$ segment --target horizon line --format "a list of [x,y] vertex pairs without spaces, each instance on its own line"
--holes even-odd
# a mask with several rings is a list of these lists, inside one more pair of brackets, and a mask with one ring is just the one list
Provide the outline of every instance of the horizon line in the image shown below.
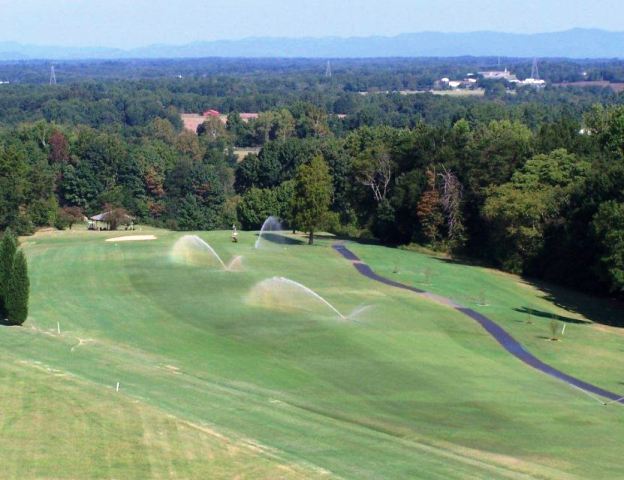
[[0,47],[4,44],[12,44],[23,47],[78,49],[97,49],[127,52],[154,47],[182,47],[197,44],[226,42],[230,43],[259,40],[287,40],[291,41],[302,40],[348,40],[380,38],[385,39],[394,39],[408,35],[430,34],[449,35],[494,34],[530,37],[534,36],[567,33],[575,31],[590,31],[611,34],[624,34],[624,30],[612,30],[595,27],[571,27],[566,29],[549,31],[535,32],[530,33],[492,30],[451,31],[433,30],[425,30],[406,32],[390,35],[382,35],[378,34],[343,36],[338,35],[308,36],[278,36],[270,35],[200,40],[194,40],[183,43],[154,42],[132,47],[119,47],[103,45],[72,45],[32,43],[13,40],[0,40]]

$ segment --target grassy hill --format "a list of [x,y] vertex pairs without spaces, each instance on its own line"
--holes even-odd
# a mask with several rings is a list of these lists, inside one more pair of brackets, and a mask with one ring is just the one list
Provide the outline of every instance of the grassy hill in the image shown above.
[[[105,242],[121,233],[53,232],[22,239],[30,262],[32,286],[31,316],[23,328],[0,328],[0,441],[6,478],[460,478],[620,478],[619,439],[624,438],[621,406],[603,406],[581,392],[529,368],[506,352],[477,325],[449,308],[363,278],[324,241],[317,246],[266,243],[254,250],[255,234],[242,233],[240,244],[231,244],[228,232],[199,233],[227,262],[242,255],[242,271],[224,271],[209,257],[189,251],[171,255],[182,234],[152,229],[157,241]],[[381,274],[452,298],[487,314],[515,335],[529,350],[560,369],[615,391],[624,390],[622,370],[616,363],[623,347],[620,330],[592,323],[591,319],[607,320],[619,312],[603,302],[562,291],[547,291],[500,272],[448,262],[425,254],[365,245],[351,245],[352,249]],[[366,304],[372,307],[352,318],[342,319],[320,302],[293,290],[270,294],[253,287],[274,276],[289,278],[317,291],[345,315]],[[547,342],[548,324],[554,314],[567,325],[562,342]]]

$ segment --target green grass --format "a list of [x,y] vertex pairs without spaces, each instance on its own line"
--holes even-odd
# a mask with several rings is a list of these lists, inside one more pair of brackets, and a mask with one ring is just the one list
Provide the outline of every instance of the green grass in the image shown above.
[[[587,380],[607,389],[624,394],[624,369],[615,367],[620,361],[624,346],[624,329],[610,327],[609,324],[623,323],[623,312],[621,306],[551,285],[536,283],[495,270],[453,263],[446,259],[416,252],[408,252],[389,248],[354,245],[352,249],[374,268],[376,272],[389,278],[451,298],[464,305],[476,309],[496,321],[510,332],[534,354],[566,372]],[[565,323],[565,332],[558,342],[551,342],[550,322],[554,319],[558,321],[560,330]]]
[[[242,233],[238,245],[230,242],[228,232],[200,233],[226,261],[243,254],[245,271],[237,273],[173,264],[168,253],[181,234],[150,229],[159,239],[151,242],[105,243],[112,233],[55,232],[24,239],[32,276],[31,316],[23,328],[0,329],[1,373],[0,408],[1,449],[5,476],[12,478],[291,478],[335,477],[352,478],[620,478],[619,439],[624,439],[623,410],[617,406],[604,407],[562,383],[530,369],[503,351],[478,325],[450,309],[363,278],[324,241],[319,246],[292,245],[253,250],[254,234]],[[467,302],[487,285],[488,315],[505,325],[536,354],[570,372],[614,390],[621,380],[614,362],[621,350],[622,337],[590,325],[570,324],[563,342],[547,342],[536,337],[548,334],[541,316],[530,326],[514,308],[529,307],[571,317],[535,289],[519,285],[517,279],[493,271],[445,263],[422,254],[354,244],[353,249],[380,272],[407,282],[421,282],[423,264],[432,266],[431,290]],[[246,295],[256,283],[271,276],[285,276],[313,288],[346,314],[364,303],[374,306],[352,321],[340,321],[327,309],[275,310],[248,305]],[[592,349],[600,353],[592,359],[585,358]]]
[[0,448],[2,452],[2,478],[163,478],[233,478],[238,474],[242,478],[309,478],[314,472],[285,464],[270,455],[259,455],[253,445],[226,438],[207,428],[172,416],[141,402],[47,366],[37,361],[13,361],[11,357],[2,355],[2,386],[0,390],[2,401],[2,434],[0,438]]

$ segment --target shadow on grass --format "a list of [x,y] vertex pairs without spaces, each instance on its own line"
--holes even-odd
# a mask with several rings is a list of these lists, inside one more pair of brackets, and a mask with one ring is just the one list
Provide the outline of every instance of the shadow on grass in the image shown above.
[[544,318],[557,320],[563,322],[573,324],[589,324],[592,322],[585,320],[581,320],[569,317],[559,315],[548,312],[526,307],[519,308],[514,308],[515,311],[526,314],[536,317],[540,317]]
[[346,235],[332,234],[323,233],[319,233],[315,234],[315,238],[332,241],[341,242],[351,242],[364,245],[371,245],[382,246],[388,248],[397,248],[397,245],[389,245],[381,243],[378,239],[354,237]]
[[438,260],[445,263],[450,264],[456,265],[477,267],[497,269],[494,265],[483,260],[467,258],[465,257],[444,257],[442,253],[438,254],[435,252],[431,253],[428,254],[434,256]]
[[[530,285],[544,293],[543,298],[558,307],[573,313],[578,314],[596,323],[615,327],[624,328],[624,303],[612,298],[592,295],[537,279],[529,277],[521,277],[526,284]],[[590,322],[523,307],[514,309],[519,312],[541,317],[554,319],[569,323],[586,324]],[[454,264],[490,268],[497,268],[484,262],[468,259],[438,258],[442,262]]]
[[0,327],[21,327],[21,325],[16,325],[12,323],[11,323],[6,319],[0,319]]
[[[624,302],[604,296],[596,296],[529,277],[521,277],[523,281],[543,292],[543,298],[558,307],[573,313],[578,314],[596,323],[615,327],[624,328]],[[497,267],[483,260],[466,257],[452,257],[428,250],[424,248],[405,248],[406,251],[413,251],[427,255],[443,263],[474,267],[492,268],[496,269]],[[588,322],[568,317],[554,315],[550,313],[530,309],[526,307],[514,309],[519,312],[534,315],[538,317],[552,318],[569,323],[587,324]],[[354,238],[355,243],[366,243]]]
[[[308,243],[308,233],[298,231],[295,233],[288,233],[288,234],[269,232],[262,233],[262,239],[265,239],[273,243],[289,245],[303,245]],[[339,242],[343,241],[345,242],[350,241],[356,243],[367,245],[382,245],[379,241],[372,239],[363,239],[336,235],[325,233],[314,233],[314,239],[321,241]],[[389,248],[393,248],[393,246],[386,246]],[[256,236],[260,236],[259,232]]]
[[624,328],[624,304],[617,300],[611,298],[594,296],[547,283],[533,279],[529,282],[546,294],[544,298],[559,307],[572,312],[577,313],[597,323],[615,327]]
[[270,242],[275,244],[290,245],[301,245],[307,243],[303,240],[284,235],[275,233],[270,233],[266,232],[262,234],[262,240],[266,240]]

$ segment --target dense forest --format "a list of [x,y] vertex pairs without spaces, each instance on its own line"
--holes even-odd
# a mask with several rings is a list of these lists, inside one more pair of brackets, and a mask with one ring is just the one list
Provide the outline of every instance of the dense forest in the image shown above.
[[[340,235],[377,240],[392,245],[417,243],[458,256],[477,258],[510,271],[530,275],[604,294],[621,295],[624,288],[624,96],[602,88],[519,88],[499,82],[482,82],[484,97],[450,97],[428,93],[404,95],[399,90],[427,89],[442,75],[458,77],[481,68],[491,68],[495,59],[333,61],[333,75],[326,78],[323,63],[306,60],[223,60],[66,63],[58,68],[59,85],[46,85],[47,63],[0,63],[0,78],[12,82],[0,85],[0,228],[27,234],[47,225],[65,229],[84,215],[122,208],[143,222],[178,230],[230,228],[235,223],[246,229],[257,229],[268,215],[279,215],[290,228],[304,228],[296,200],[303,173],[327,169],[330,181],[330,208],[316,226]],[[543,77],[555,82],[588,78],[622,80],[624,70],[620,62],[549,61],[541,66]],[[210,117],[196,132],[184,131],[180,113],[216,109],[228,115],[226,123]],[[520,59],[510,63],[520,75],[529,75],[532,62]],[[239,161],[235,147],[260,147]],[[245,123],[239,112],[258,112],[260,117]]]

